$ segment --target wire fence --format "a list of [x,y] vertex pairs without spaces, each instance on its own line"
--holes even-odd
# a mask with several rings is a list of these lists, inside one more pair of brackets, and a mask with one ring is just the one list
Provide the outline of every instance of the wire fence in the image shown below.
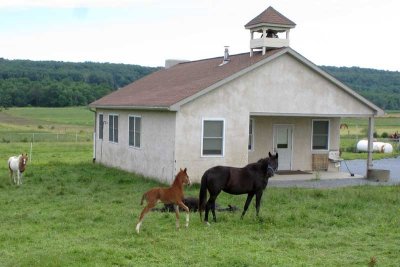
[[19,142],[30,142],[34,143],[39,142],[89,142],[93,140],[93,134],[84,132],[84,133],[80,132],[72,133],[6,133],[8,132],[0,133],[0,142],[4,143]]

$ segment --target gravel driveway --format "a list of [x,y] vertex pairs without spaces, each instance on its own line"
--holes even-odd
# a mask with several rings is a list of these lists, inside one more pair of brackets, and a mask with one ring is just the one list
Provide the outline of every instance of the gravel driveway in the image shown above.
[[[304,180],[274,180],[273,178],[269,180],[269,186],[274,187],[288,187],[311,188],[336,188],[350,186],[373,185],[400,185],[400,157],[395,158],[385,159],[373,161],[373,168],[380,169],[385,169],[390,170],[390,178],[388,182],[378,182],[361,178],[332,179],[322,179],[318,180],[314,179]],[[351,172],[364,176],[366,172],[366,160],[351,160],[346,162],[347,166]],[[345,172],[349,172],[345,164],[342,164],[340,170],[340,171]]]
[[282,181],[270,180],[268,184],[269,187],[288,187],[311,188],[335,188],[351,186],[370,185],[400,185],[400,181],[397,179],[391,179],[387,182],[377,182],[369,180],[362,178],[349,178],[347,179],[334,179],[316,180],[286,181]]

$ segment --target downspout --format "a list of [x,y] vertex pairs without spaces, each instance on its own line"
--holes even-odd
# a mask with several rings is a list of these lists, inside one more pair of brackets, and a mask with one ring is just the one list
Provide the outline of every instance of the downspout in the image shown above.
[[97,114],[96,110],[91,110],[93,109],[89,108],[90,111],[94,113],[94,123],[93,140],[93,157],[92,162],[95,163],[96,159],[96,134],[97,118]]
[[366,178],[370,177],[369,176],[369,171],[372,169],[373,165],[372,161],[373,155],[372,157],[373,149],[373,142],[374,124],[374,116],[370,117],[369,116],[368,134],[368,143],[367,154],[368,152],[367,160],[367,164],[366,169],[367,167]]

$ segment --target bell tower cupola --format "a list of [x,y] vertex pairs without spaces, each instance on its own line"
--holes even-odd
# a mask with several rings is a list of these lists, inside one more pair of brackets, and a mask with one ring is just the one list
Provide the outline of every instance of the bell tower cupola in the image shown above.
[[281,14],[272,7],[270,6],[264,11],[245,25],[245,28],[250,30],[250,56],[252,56],[254,51],[261,50],[263,55],[265,54],[268,49],[287,47],[289,46],[289,35],[290,29],[294,28],[296,24]]

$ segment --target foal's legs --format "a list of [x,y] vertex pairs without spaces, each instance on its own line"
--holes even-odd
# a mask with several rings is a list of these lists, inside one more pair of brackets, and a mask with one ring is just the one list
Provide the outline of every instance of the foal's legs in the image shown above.
[[22,174],[18,169],[17,174],[17,185],[21,185],[22,183]]
[[[178,202],[179,207],[180,207],[185,210],[186,214],[186,222],[185,227],[188,227],[189,225],[189,208],[181,201],[182,202]],[[178,222],[177,223],[179,227],[179,209],[177,205],[175,211],[177,212],[178,209],[178,213],[177,218]]]
[[13,172],[10,168],[9,170],[10,174],[9,176],[10,176],[11,183],[12,185],[14,181],[15,184],[13,173]]
[[179,206],[174,204],[174,208],[176,216],[176,228],[179,229],[179,225],[180,227],[179,222]]
[[153,208],[156,206],[156,202],[149,202],[147,205],[142,211],[140,216],[139,221],[136,226],[136,231],[139,235],[140,228],[144,217],[146,213],[147,213]]
[[250,192],[250,194],[249,192],[245,203],[244,209],[241,216],[241,218],[242,220],[244,216],[253,197],[254,197],[254,193]]

